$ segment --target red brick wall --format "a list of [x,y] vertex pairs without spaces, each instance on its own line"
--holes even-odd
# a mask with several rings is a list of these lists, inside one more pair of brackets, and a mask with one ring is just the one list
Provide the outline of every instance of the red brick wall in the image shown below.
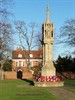
[[7,79],[17,79],[17,73],[12,71],[8,72],[9,71],[5,71],[4,74],[4,78]]
[[[4,73],[4,78],[7,79],[17,79],[17,72],[11,71],[10,72],[6,71]],[[33,76],[30,72],[26,71],[28,72],[23,72],[22,80],[23,79],[32,79],[33,77]]]
[[33,75],[29,72],[23,72],[23,77],[21,78],[26,79],[32,79],[33,77]]

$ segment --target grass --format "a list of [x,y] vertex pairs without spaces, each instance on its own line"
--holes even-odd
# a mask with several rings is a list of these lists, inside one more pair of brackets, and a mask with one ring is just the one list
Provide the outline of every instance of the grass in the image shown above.
[[[29,85],[30,83],[33,84],[32,81],[24,80],[0,80],[0,100],[59,100],[57,96],[56,98],[56,96],[51,94],[50,91],[49,91],[45,88],[39,88],[32,86]],[[68,88],[64,88],[70,91],[75,93],[75,80],[64,80],[65,84],[66,85],[70,86]]]
[[63,80],[66,85],[75,85],[75,80],[66,79],[64,80]]
[[19,80],[0,80],[0,100],[58,100],[58,98],[53,95],[45,88],[39,88],[31,86],[29,86],[29,81]]
[[69,88],[68,90],[75,93],[75,88]]
[[75,93],[75,80],[71,80],[68,79],[64,80],[65,85],[68,85],[69,86],[67,90],[68,90]]

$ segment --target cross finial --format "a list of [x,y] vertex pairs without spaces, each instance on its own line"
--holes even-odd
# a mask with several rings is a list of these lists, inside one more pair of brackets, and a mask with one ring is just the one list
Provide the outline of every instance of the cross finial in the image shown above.
[[50,22],[50,17],[49,12],[50,14],[49,5],[47,5],[46,12],[46,21],[47,23]]

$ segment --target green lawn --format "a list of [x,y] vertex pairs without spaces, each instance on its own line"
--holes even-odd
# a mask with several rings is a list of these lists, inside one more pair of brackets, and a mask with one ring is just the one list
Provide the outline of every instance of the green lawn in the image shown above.
[[64,80],[63,80],[66,85],[75,85],[75,80],[66,79]]
[[58,98],[53,95],[45,88],[36,88],[38,87],[29,86],[29,82],[27,82],[23,80],[0,80],[0,100],[58,100]]
[[65,85],[68,85],[69,86],[67,90],[68,90],[75,93],[75,80],[71,80],[65,79],[67,80],[64,80]]

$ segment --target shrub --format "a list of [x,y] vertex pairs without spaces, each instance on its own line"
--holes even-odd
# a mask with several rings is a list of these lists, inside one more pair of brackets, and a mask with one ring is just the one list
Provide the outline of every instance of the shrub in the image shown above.
[[8,59],[6,60],[5,61],[3,65],[3,70],[6,71],[11,71],[12,69],[12,61]]

